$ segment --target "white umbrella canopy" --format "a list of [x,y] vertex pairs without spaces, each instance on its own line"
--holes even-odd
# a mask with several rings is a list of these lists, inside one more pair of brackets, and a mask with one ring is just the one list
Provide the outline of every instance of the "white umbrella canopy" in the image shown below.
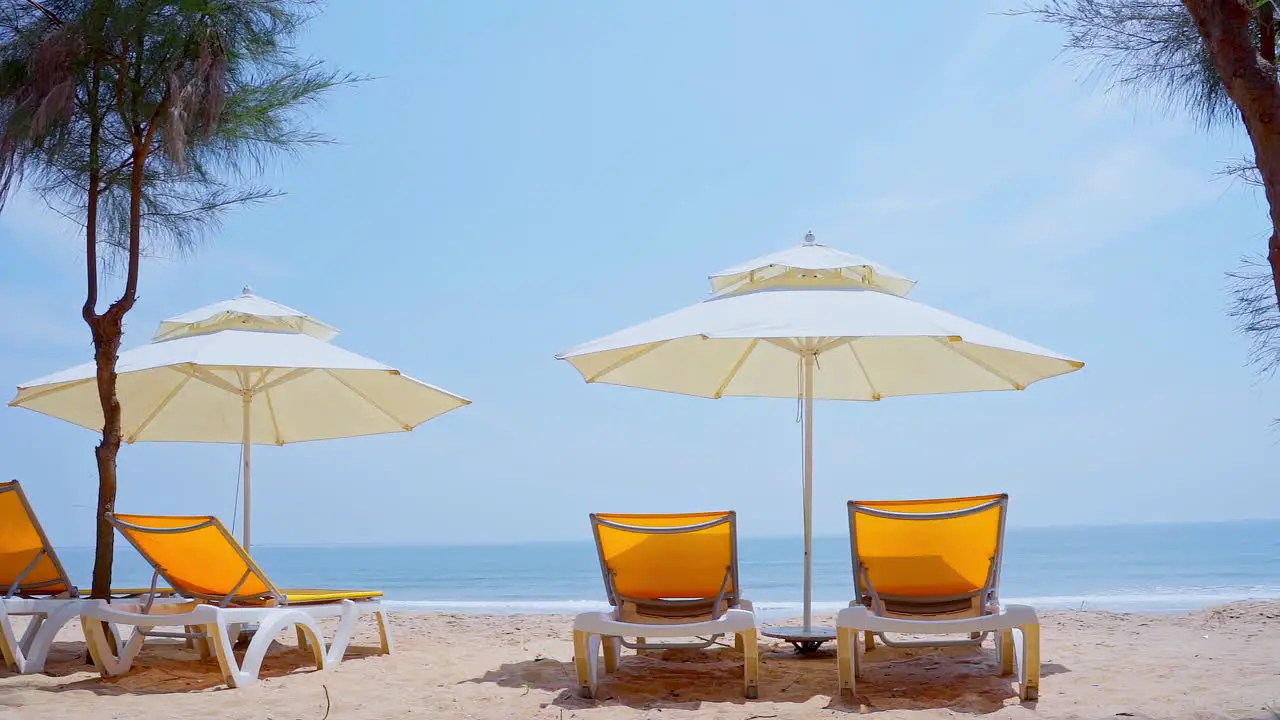
[[587,382],[622,385],[710,398],[741,396],[802,399],[804,403],[804,508],[805,566],[803,627],[779,629],[774,634],[809,650],[834,636],[832,630],[811,625],[812,405],[814,399],[877,401],[887,397],[1000,390],[1021,390],[1038,381],[1078,370],[1084,363],[904,297],[915,283],[869,260],[816,244],[810,233],[802,246],[761,258],[710,276],[715,295],[699,303],[574,348],[557,356],[573,365]]
[[[393,368],[306,335],[250,331],[227,330],[144,345],[120,354],[117,366],[124,441],[129,443],[153,441],[243,443],[244,395],[251,395],[249,440],[253,444],[281,444],[405,431],[470,401],[402,374]],[[22,384],[11,405],[47,414],[93,430],[101,430],[103,422],[93,362]]]
[[251,289],[246,286],[240,296],[189,311],[162,321],[152,340],[156,341],[226,329],[294,331],[309,335],[324,341],[330,341],[340,333],[337,329],[297,310],[254,295]]
[[907,296],[916,282],[872,260],[817,243],[812,233],[807,233],[802,245],[759,257],[713,274],[709,277],[713,293],[732,292],[737,289],[757,288],[790,284],[805,284],[819,278],[830,284],[844,284],[861,285],[900,296]]
[[[244,484],[244,519],[242,539],[246,548],[250,545],[250,445],[257,444],[283,445],[287,443],[409,431],[428,420],[470,403],[467,399],[402,374],[396,369],[318,339],[337,335],[337,330],[288,308],[247,293],[241,297],[167,320],[156,335],[167,337],[119,354],[117,391],[121,402],[123,441],[152,441],[236,443],[242,444]],[[100,432],[103,422],[93,362],[22,384],[10,406],[23,407]]]
[[871,401],[894,396],[998,390],[1020,390],[1039,380],[1077,370],[1083,363],[914,301],[861,287],[762,289],[751,293],[715,297],[572,349],[562,354],[589,382],[623,385],[711,398],[730,396],[799,398],[798,365],[804,355],[817,356],[813,372],[814,398]]

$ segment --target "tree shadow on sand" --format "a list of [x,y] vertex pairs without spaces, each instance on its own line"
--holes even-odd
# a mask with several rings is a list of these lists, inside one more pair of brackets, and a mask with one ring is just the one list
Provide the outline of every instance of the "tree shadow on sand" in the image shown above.
[[[731,649],[649,651],[639,654],[625,652],[617,672],[601,678],[597,699],[579,698],[573,663],[544,657],[505,665],[463,682],[492,684],[513,689],[535,689],[555,693],[552,706],[576,710],[621,705],[637,709],[698,709],[702,703],[806,703],[816,698],[828,698],[827,709],[855,712],[871,712],[883,710],[943,708],[959,713],[986,714],[1018,702],[1014,678],[997,676],[999,667],[991,648],[898,649],[881,647],[868,654],[855,697],[840,697],[834,652],[821,653],[818,657],[797,658],[781,645],[762,646],[758,701],[747,700],[743,694],[742,655]],[[1041,666],[1042,678],[1070,671],[1061,665],[1046,663]]]
[[[90,677],[65,683],[40,686],[39,690],[50,692],[87,691],[103,696],[197,692],[227,688],[216,659],[201,659],[196,651],[186,648],[182,642],[151,640],[145,644],[128,673],[117,677],[101,678],[86,660],[86,651],[83,643],[58,643],[46,666],[45,674],[56,677],[67,677],[84,673],[93,673]],[[259,678],[264,679],[316,671],[315,659],[311,652],[276,642],[268,653],[261,667]],[[377,655],[375,651],[363,648],[349,648],[343,661],[365,656]],[[241,660],[244,653],[236,652],[237,660]]]

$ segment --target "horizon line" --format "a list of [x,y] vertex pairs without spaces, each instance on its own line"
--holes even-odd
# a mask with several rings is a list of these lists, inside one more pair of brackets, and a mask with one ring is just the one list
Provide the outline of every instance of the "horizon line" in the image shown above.
[[[394,548],[417,549],[476,548],[508,547],[515,545],[553,545],[590,544],[590,537],[576,539],[535,539],[486,542],[363,542],[359,541],[323,543],[255,543],[254,548]],[[1056,524],[1044,525],[1010,525],[1008,530],[1021,531],[1108,529],[1163,527],[1187,527],[1211,525],[1257,523],[1280,523],[1280,517],[1255,517],[1247,518],[1187,521],[1151,521],[1127,523]],[[740,535],[739,540],[803,540],[801,534]],[[847,539],[847,534],[815,534],[812,539]],[[61,545],[60,549],[95,549],[94,545]]]

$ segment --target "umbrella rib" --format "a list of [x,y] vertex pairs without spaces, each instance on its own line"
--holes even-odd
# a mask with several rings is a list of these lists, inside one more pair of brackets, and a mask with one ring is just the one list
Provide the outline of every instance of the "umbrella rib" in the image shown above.
[[270,390],[269,388],[263,392],[267,406],[268,414],[276,439],[276,445],[283,445],[284,443],[280,430],[277,416],[275,412]]
[[856,338],[848,340],[847,345],[857,365],[865,380],[868,387],[871,391],[871,400],[878,401],[883,397],[876,389],[870,375],[867,371],[863,362],[854,345]]
[[625,355],[598,372],[586,378],[586,382],[591,383],[597,381],[603,376],[624,365],[639,358],[655,349],[668,341],[659,341],[641,346]]
[[830,351],[843,344],[848,343],[857,338],[842,337],[829,340],[823,338],[819,340],[819,347],[814,351],[820,354]]
[[242,395],[243,389],[235,386],[207,370],[207,368],[190,364],[173,368],[187,374],[194,378],[214,387],[235,395]]
[[[64,384],[61,383],[33,393],[22,400],[24,404],[47,395],[96,381],[96,377],[90,377]],[[17,399],[15,397],[15,401],[9,403],[10,406],[16,406]],[[19,388],[20,393],[23,388]]]
[[275,444],[279,446],[285,444],[280,429],[270,391],[282,385],[313,372],[315,368],[296,368],[272,380],[267,380],[272,370],[279,368],[266,368],[253,386],[250,391],[251,396],[261,395],[265,397],[268,411],[275,439]]
[[804,348],[792,338],[765,338],[766,341],[784,350],[798,355],[804,353]]
[[253,388],[254,393],[266,392],[278,386],[296,379],[302,376],[313,372],[315,368],[297,368],[269,382],[265,382],[266,375],[265,374],[257,387]]
[[[243,379],[244,385],[251,395],[255,394],[264,389],[267,385],[267,379],[276,368],[266,367],[250,369],[244,370]],[[251,374],[257,371],[257,377],[255,381],[250,381]]]
[[715,400],[723,396],[723,392],[736,376],[754,350],[760,342],[758,338],[751,340],[747,348],[731,368],[712,396]]
[[324,369],[323,372],[331,377],[363,400],[375,409],[398,424],[406,431],[412,430],[412,426],[406,423],[373,401],[364,393],[328,369]]
[[135,442],[141,434],[154,420],[173,400],[177,395],[191,380],[193,376],[185,372],[178,368],[171,368],[183,376],[182,381],[177,384],[164,398],[147,416],[129,436],[124,440],[131,444]]
[[1008,384],[1015,390],[1024,390],[1026,386],[1017,382],[1005,374],[976,358],[971,357],[960,349],[959,344],[964,341],[959,336],[951,336],[947,337],[934,337],[933,339],[966,360],[976,365],[988,373]]

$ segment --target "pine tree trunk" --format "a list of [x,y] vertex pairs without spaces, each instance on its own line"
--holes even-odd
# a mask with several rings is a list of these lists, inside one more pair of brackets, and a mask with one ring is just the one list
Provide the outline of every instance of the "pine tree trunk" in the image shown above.
[[136,302],[139,267],[141,259],[141,210],[146,163],[154,130],[150,130],[145,138],[135,138],[130,187],[130,234],[125,287],[121,296],[100,316],[93,321],[97,383],[104,421],[102,439],[96,450],[99,479],[99,491],[97,515],[95,563],[92,594],[93,598],[109,598],[114,542],[114,529],[106,520],[106,513],[114,513],[117,485],[117,458],[122,440],[122,413],[117,391],[116,363],[123,335],[124,318]]
[[[1268,243],[1268,255],[1277,301],[1280,305],[1280,92],[1274,60],[1274,7],[1260,8],[1255,0],[1182,0],[1195,22],[1217,72],[1222,79],[1229,95],[1238,109],[1254,149],[1255,159],[1266,195],[1272,227]],[[1255,20],[1264,28],[1272,28],[1272,33],[1263,32],[1255,46],[1253,27]]]
[[93,333],[97,371],[97,383],[104,420],[101,440],[95,450],[99,480],[99,488],[96,518],[96,544],[91,597],[108,599],[112,581],[114,530],[104,515],[114,512],[117,487],[117,459],[122,439],[121,409],[116,390],[116,362],[122,338],[122,321],[109,313],[96,319]]
[[[109,323],[97,314],[98,292],[97,225],[101,187],[100,154],[102,119],[98,112],[98,102],[102,77],[99,61],[95,58],[93,62],[89,93],[90,136],[89,141],[89,184],[87,190],[86,235],[86,296],[81,315],[90,329],[94,345],[99,395],[104,417],[103,439],[95,450],[99,479],[99,496],[95,522],[95,560],[92,578],[91,598],[107,599],[112,582],[114,530],[106,521],[104,513],[114,511],[117,481],[116,462],[120,444],[120,415],[115,386],[115,357],[119,350],[121,333],[117,332],[113,343],[102,331]],[[116,427],[116,433],[109,432],[110,427]]]

